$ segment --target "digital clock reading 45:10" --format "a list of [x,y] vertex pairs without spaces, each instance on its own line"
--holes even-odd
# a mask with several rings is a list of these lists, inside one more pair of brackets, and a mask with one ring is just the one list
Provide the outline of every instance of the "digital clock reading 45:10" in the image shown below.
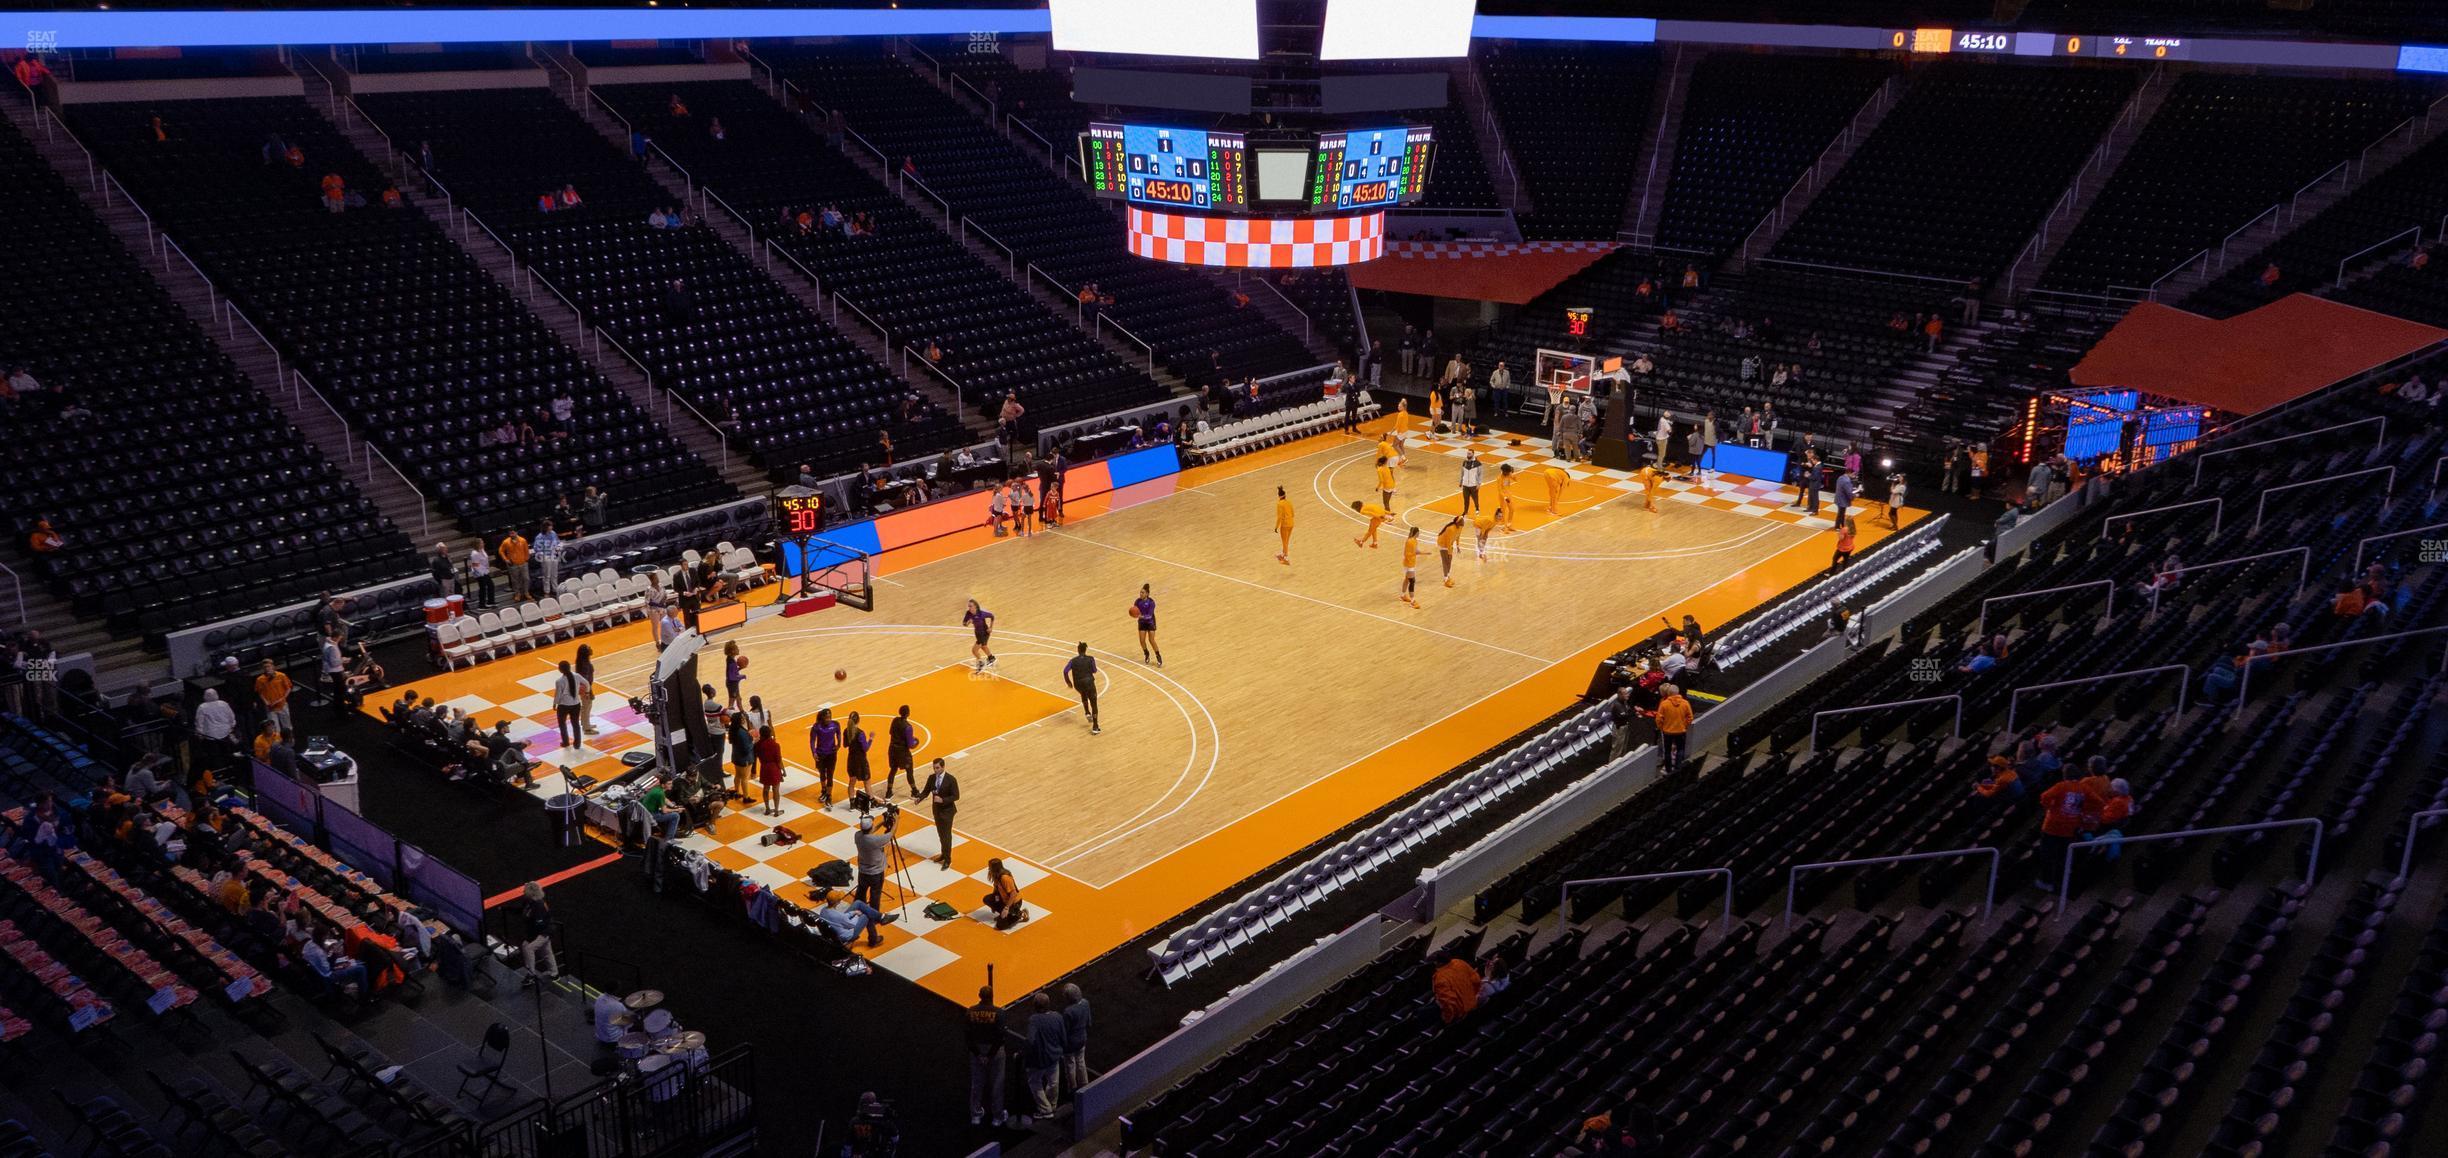
[[1963,32],[1958,35],[1955,45],[1956,50],[1972,52],[2003,52],[2009,50],[2012,42],[2010,34],[2003,32]]

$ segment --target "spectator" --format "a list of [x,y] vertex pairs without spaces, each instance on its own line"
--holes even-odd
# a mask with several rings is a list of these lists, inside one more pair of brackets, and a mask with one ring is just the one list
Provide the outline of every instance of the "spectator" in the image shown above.
[[261,664],[253,685],[257,700],[264,712],[267,724],[282,733],[292,731],[294,727],[289,706],[293,683],[272,659],[266,658]]
[[2036,883],[2044,890],[2054,891],[2070,846],[2082,834],[2085,814],[2091,810],[2091,803],[2078,780],[2061,780],[2041,793],[2041,852],[2036,865]]
[[1022,1062],[1036,1117],[1042,1120],[1054,1117],[1060,1092],[1060,1083],[1068,1032],[1063,1015],[1055,1010],[1051,993],[1040,990],[1031,996],[1031,1014],[1026,1023]]
[[2387,604],[2373,600],[2367,595],[2363,587],[2350,580],[2341,580],[2331,608],[2333,614],[2342,619],[2356,619],[2366,615],[2375,615],[2384,621],[2390,610]]
[[38,555],[51,554],[61,551],[66,545],[66,540],[53,526],[47,518],[41,518],[36,521],[34,529],[29,536],[28,543],[30,549]]
[[529,547],[529,552],[539,572],[538,589],[545,598],[558,594],[563,547],[561,538],[548,522],[543,524]]
[[1092,1022],[1090,1005],[1077,985],[1066,983],[1062,991],[1064,1004],[1060,1012],[1065,1028],[1063,1069],[1065,1082],[1074,1096],[1089,1082],[1086,1055],[1088,1037]]
[[527,602],[532,596],[530,573],[531,544],[514,528],[506,532],[498,546],[498,553],[509,579],[511,600],[514,604]]
[[1660,688],[1661,697],[1653,715],[1659,735],[1659,767],[1661,774],[1671,773],[1677,769],[1685,755],[1687,736],[1692,720],[1692,708],[1675,683],[1665,683]]
[[[522,961],[529,979],[559,977],[553,942],[554,924],[551,909],[540,882],[530,881],[523,886],[518,912]],[[500,727],[507,729],[506,719]]]
[[1441,1021],[1449,1025],[1469,1014],[1478,1006],[1481,975],[1461,953],[1453,953],[1433,972],[1431,980],[1431,995],[1438,1008]]
[[1622,758],[1631,747],[1634,726],[1641,714],[1632,699],[1632,687],[1627,685],[1618,690],[1617,694],[1607,702],[1608,718],[1611,728],[1610,761]]
[[1985,771],[1975,788],[1976,795],[1983,798],[2003,798],[2009,801],[2019,801],[2025,796],[2026,790],[2012,760],[2002,754],[1990,756]]

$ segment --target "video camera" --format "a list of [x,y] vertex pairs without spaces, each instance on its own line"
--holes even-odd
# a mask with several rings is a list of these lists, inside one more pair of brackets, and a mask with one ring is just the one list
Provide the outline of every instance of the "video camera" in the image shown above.
[[901,812],[901,805],[888,799],[880,801],[865,790],[851,792],[849,803],[862,818],[881,809],[881,816],[876,828],[880,831],[891,832],[896,828]]

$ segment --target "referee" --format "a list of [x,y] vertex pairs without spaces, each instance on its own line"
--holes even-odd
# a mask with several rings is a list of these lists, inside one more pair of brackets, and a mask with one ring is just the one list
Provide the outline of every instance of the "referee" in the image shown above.
[[1091,726],[1091,734],[1101,734],[1096,683],[1097,665],[1084,641],[1077,644],[1077,654],[1065,665],[1064,680],[1071,685],[1080,697],[1084,713]]

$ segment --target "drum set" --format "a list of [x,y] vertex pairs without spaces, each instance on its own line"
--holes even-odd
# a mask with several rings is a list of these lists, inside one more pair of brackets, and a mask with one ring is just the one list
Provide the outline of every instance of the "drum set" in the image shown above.
[[686,1074],[705,1072],[711,1061],[704,1032],[682,1028],[668,1009],[661,1008],[665,995],[658,989],[641,989],[622,999],[627,1011],[613,1021],[627,1030],[614,1045],[620,1062],[644,1082],[650,1102],[668,1101],[684,1087]]

